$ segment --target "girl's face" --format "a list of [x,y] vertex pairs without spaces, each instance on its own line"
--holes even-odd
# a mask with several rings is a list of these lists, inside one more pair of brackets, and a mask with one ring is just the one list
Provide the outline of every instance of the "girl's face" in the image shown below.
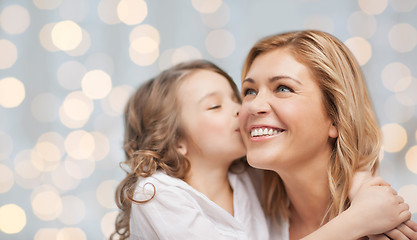
[[233,160],[244,156],[245,150],[240,133],[238,119],[238,113],[240,109],[240,105],[229,83],[226,78],[219,74],[208,70],[199,70],[184,79],[178,91],[181,108],[181,122],[186,134],[186,141],[184,142],[186,151],[186,155],[191,161],[195,158],[208,159],[214,164],[223,164],[228,167]]
[[292,55],[288,49],[283,48],[264,53],[256,58],[242,83],[242,107],[239,115],[242,137],[247,149],[247,159],[251,165],[258,168],[274,170],[278,172],[283,169],[311,166],[315,163],[321,162],[326,164],[330,158],[331,150],[330,138],[337,138],[337,131],[328,116],[322,102],[322,94],[320,88],[307,67],[297,61]]

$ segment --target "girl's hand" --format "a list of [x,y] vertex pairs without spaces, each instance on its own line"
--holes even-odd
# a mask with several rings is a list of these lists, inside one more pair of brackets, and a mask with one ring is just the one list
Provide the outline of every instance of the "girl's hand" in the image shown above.
[[380,177],[372,177],[369,172],[358,172],[354,177],[350,193],[349,195],[352,200],[351,208],[347,209],[357,213],[358,218],[363,224],[359,225],[363,227],[362,231],[373,240],[388,239],[417,239],[417,224],[410,220],[411,216],[408,205],[404,201],[402,197],[397,195],[397,192],[387,183]]

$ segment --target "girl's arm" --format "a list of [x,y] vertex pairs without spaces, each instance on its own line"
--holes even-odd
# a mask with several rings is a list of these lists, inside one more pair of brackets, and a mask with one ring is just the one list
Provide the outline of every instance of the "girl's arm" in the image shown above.
[[[316,231],[302,239],[306,240],[321,239],[321,240],[330,239],[345,239],[347,240],[358,239],[365,236],[371,236],[376,239],[384,239],[385,235],[374,235],[389,231],[398,226],[402,226],[402,230],[397,228],[394,237],[392,231],[390,237],[394,239],[417,239],[417,233],[413,227],[415,223],[409,220],[411,216],[408,205],[404,202],[402,197],[397,195],[397,192],[393,189],[380,178],[369,178],[359,175],[359,177],[355,176],[355,178],[351,193],[354,197],[350,207]],[[408,223],[401,225],[404,222]]]

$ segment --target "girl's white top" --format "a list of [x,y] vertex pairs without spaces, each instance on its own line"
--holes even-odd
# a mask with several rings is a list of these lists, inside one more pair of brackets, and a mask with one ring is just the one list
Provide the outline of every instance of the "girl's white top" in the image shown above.
[[247,172],[237,174],[229,173],[228,177],[233,191],[234,216],[216,204],[203,194],[199,192],[182,180],[168,176],[163,171],[158,171],[149,178],[139,178],[135,191],[134,200],[145,200],[150,198],[154,192],[154,185],[156,192],[154,198],[148,202],[143,204],[132,203],[132,209],[130,217],[130,240],[149,239],[167,239],[171,240],[180,239],[219,239],[260,240],[269,239],[268,223],[263,212],[255,189]]

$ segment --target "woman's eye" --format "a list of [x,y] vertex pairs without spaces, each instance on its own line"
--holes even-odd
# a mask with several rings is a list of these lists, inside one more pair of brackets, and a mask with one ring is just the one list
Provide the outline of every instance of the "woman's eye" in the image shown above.
[[292,92],[294,91],[290,88],[286,86],[282,85],[281,85],[277,87],[277,92]]
[[217,109],[221,107],[221,105],[213,105],[209,107],[209,110]]
[[244,92],[244,96],[251,95],[256,95],[256,91],[253,89],[246,89]]

